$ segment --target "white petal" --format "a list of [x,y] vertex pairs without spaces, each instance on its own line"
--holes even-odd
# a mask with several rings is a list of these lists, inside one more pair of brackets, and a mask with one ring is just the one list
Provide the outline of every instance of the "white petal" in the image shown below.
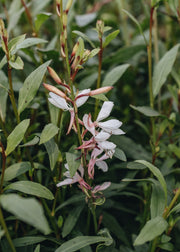
[[69,107],[65,99],[51,92],[49,93],[50,97],[50,98],[47,99],[55,106],[64,110],[69,110]]
[[100,122],[99,121],[98,126],[103,129],[105,128],[112,129],[110,130],[118,129],[122,124],[122,122],[116,119],[113,119],[109,120],[105,122]]
[[57,188],[58,187],[65,185],[68,185],[78,182],[74,180],[69,178],[67,179],[66,179],[63,181],[57,184]]
[[86,129],[91,132],[94,137],[95,135],[95,127],[91,119],[90,115],[86,114],[83,116],[83,122]]
[[108,166],[106,162],[104,161],[97,161],[96,164],[100,170],[101,169],[103,172],[107,172],[108,170]]
[[95,139],[98,143],[100,141],[104,141],[108,139],[110,136],[110,134],[106,132],[102,131],[95,136]]
[[105,101],[103,104],[103,105],[100,111],[96,120],[97,121],[99,122],[100,121],[108,117],[110,114],[114,105],[114,103],[110,101]]
[[111,150],[116,148],[116,145],[113,143],[108,141],[104,141],[102,142],[98,142],[98,144],[100,147],[101,148],[107,150]]
[[[113,130],[111,134],[116,135],[122,135],[126,133],[124,131],[120,129],[115,129],[117,130]],[[110,133],[110,132],[109,131],[109,133]]]
[[96,157],[100,155],[103,151],[103,149],[95,148],[94,149],[91,154],[91,158],[95,159]]
[[83,96],[79,98],[78,97],[79,96],[83,94],[88,94],[90,91],[90,89],[87,89],[80,91],[78,94],[77,98],[76,103],[77,107],[79,107],[85,103],[89,97],[89,95],[85,96]]
[[96,186],[93,190],[93,193],[97,193],[96,192],[104,190],[108,188],[111,184],[111,182],[105,182],[101,185]]

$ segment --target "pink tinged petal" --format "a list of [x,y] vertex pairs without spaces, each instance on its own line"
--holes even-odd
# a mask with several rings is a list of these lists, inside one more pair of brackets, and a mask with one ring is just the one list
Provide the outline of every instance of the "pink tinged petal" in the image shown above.
[[57,188],[58,187],[66,185],[69,185],[77,182],[79,182],[73,179],[69,178],[67,179],[66,179],[63,181],[57,184]]
[[55,106],[64,110],[69,110],[69,107],[65,99],[51,92],[49,93],[50,97],[50,98],[47,99]]
[[90,185],[86,183],[82,178],[79,182],[80,187],[83,191],[83,188],[87,188],[85,189],[90,190],[92,189]]
[[91,115],[85,114],[83,117],[83,122],[86,129],[90,132],[91,132],[92,135],[95,136],[95,128],[94,124],[91,119]]
[[82,178],[83,178],[84,174],[84,169],[82,165],[80,165],[80,167],[78,169],[80,173]]
[[98,146],[103,149],[107,150],[111,150],[116,148],[116,145],[113,143],[108,141],[104,141],[102,142],[98,142]]
[[101,185],[99,185],[94,188],[92,192],[95,193],[99,191],[102,191],[107,189],[111,184],[111,182],[105,182]]
[[108,159],[109,159],[109,155],[105,153],[105,154],[100,157],[101,158],[96,159],[96,161],[102,161]]
[[76,103],[77,107],[79,107],[85,103],[89,97],[89,95],[90,89],[87,89],[83,90],[79,92],[77,97],[76,98]]
[[72,109],[69,110],[71,116],[69,125],[68,130],[66,134],[67,136],[69,134],[72,128],[74,122],[75,116],[74,110]]
[[108,139],[110,136],[110,134],[106,132],[100,131],[102,132],[98,133],[95,137],[95,139],[98,143],[100,141],[104,141]]
[[114,103],[110,101],[105,101],[103,104],[101,109],[96,120],[98,122],[108,117],[110,114],[114,105]]
[[109,120],[105,122],[100,122],[99,121],[98,126],[103,129],[105,128],[110,129],[112,130],[117,129],[122,125],[122,122],[116,119],[113,119]]
[[103,149],[94,148],[94,149],[91,154],[91,158],[95,159],[96,157],[100,155],[103,151]]
[[107,172],[108,170],[108,166],[106,162],[104,161],[96,161],[96,164],[100,170],[101,169],[103,172]]
[[88,174],[91,179],[95,178],[94,177],[94,166],[96,162],[96,160],[94,159],[90,159],[88,166]]

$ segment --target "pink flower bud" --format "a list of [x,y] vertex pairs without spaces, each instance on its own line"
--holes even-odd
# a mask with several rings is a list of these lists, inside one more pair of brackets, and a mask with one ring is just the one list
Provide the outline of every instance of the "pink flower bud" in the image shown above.
[[56,94],[65,99],[68,99],[69,101],[69,99],[62,91],[51,85],[44,83],[43,84],[43,85],[47,90]]
[[49,73],[54,80],[57,84],[62,84],[62,82],[58,75],[57,74],[52,68],[48,66],[47,68]]
[[102,87],[94,90],[89,93],[89,96],[92,96],[97,95],[103,93],[105,93],[111,90],[112,89],[114,88],[111,86],[105,86],[107,87]]

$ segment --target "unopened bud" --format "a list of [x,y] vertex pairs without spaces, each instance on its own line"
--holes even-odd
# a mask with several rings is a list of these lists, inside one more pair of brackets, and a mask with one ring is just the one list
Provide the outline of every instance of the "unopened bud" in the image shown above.
[[104,32],[104,22],[102,20],[98,20],[96,24],[96,28],[99,34],[99,36],[103,36],[102,35]]
[[93,90],[94,91],[90,91],[89,96],[92,96],[100,94],[105,93],[113,89],[113,87],[111,86],[105,86],[107,87],[103,87]]
[[54,70],[53,68],[52,70],[52,68],[48,66],[47,68],[49,73],[54,80],[57,84],[62,84],[62,82],[58,75],[57,74]]
[[4,23],[2,19],[0,17],[0,34],[1,36],[4,35],[4,31],[5,27],[4,29]]
[[56,94],[65,99],[69,99],[62,91],[55,87],[51,85],[44,83],[43,84],[43,85],[47,90]]
[[71,61],[73,57],[74,57],[77,51],[79,46],[79,42],[77,42],[73,48],[71,56],[71,60],[69,61]]
[[63,23],[64,29],[67,25],[67,20],[68,20],[66,12],[63,12]]
[[74,0],[69,0],[67,3],[66,8],[66,12],[68,12],[72,5],[73,1]]
[[60,8],[62,0],[56,0],[56,11],[59,17],[60,15],[61,17],[61,12]]

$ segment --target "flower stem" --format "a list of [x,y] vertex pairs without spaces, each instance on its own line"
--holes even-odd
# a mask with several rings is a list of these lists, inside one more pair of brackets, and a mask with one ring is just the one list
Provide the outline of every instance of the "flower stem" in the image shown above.
[[0,223],[4,231],[5,231],[5,235],[9,244],[11,248],[12,252],[16,252],[16,250],[13,243],[9,233],[8,230],[8,229],[5,222],[2,211],[1,206],[0,209]]

